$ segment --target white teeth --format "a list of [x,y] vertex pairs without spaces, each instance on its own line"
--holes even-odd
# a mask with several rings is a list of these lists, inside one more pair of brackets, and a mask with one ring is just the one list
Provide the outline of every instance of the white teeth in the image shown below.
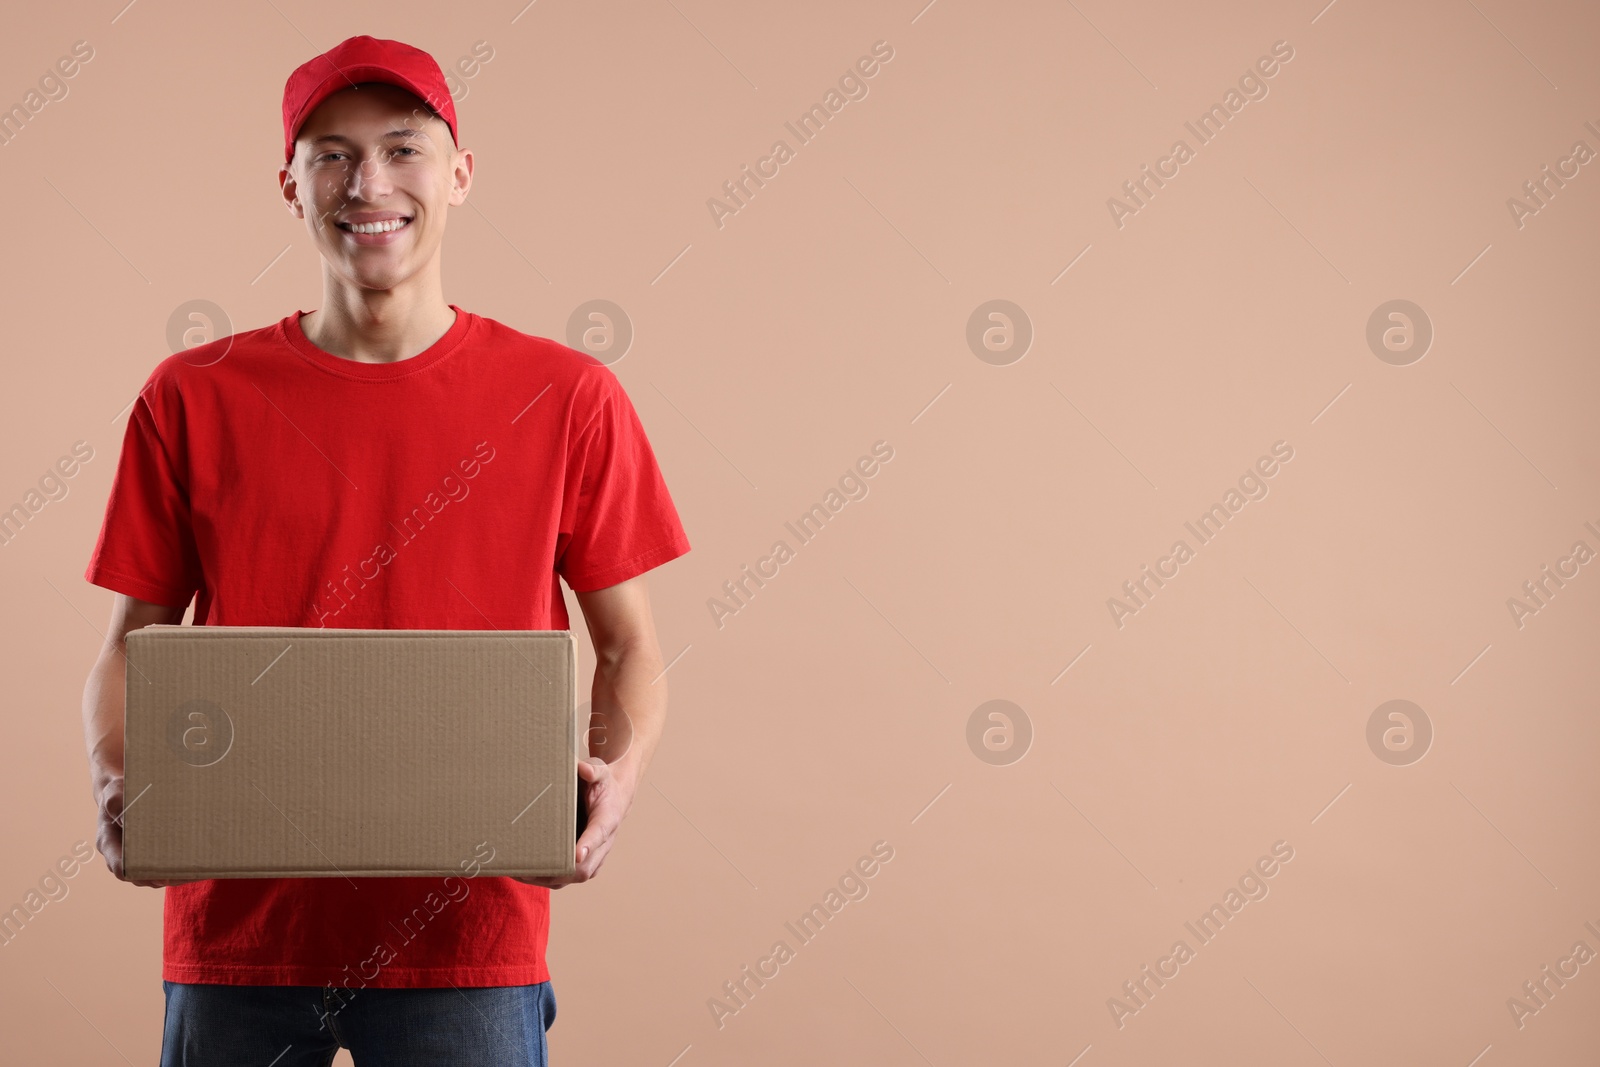
[[352,232],[368,234],[387,232],[399,229],[409,221],[401,218],[377,223],[349,224],[343,224]]

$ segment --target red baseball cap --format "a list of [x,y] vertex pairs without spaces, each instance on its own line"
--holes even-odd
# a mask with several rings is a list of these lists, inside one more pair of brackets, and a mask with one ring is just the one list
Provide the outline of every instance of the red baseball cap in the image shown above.
[[282,104],[286,163],[292,159],[296,134],[311,112],[331,94],[364,82],[379,82],[395,85],[415,95],[448,124],[453,140],[458,142],[457,121],[453,100],[439,65],[430,54],[405,43],[362,35],[351,37],[295,69],[286,82]]

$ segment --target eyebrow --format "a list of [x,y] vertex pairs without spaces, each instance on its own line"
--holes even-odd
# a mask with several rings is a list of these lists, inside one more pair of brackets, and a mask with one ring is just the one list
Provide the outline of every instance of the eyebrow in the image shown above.
[[[425,130],[417,128],[408,128],[402,127],[381,135],[382,139],[406,136],[404,137],[416,136],[429,137]],[[340,134],[327,134],[314,139],[310,143],[314,145],[329,142],[340,142],[350,144],[355,143],[352,139]]]

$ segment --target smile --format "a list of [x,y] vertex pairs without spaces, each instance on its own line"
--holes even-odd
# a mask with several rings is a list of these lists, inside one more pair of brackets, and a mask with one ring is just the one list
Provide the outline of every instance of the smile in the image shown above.
[[342,222],[335,223],[339,228],[347,232],[358,234],[378,234],[392,232],[402,229],[411,222],[410,217],[374,223],[353,224]]

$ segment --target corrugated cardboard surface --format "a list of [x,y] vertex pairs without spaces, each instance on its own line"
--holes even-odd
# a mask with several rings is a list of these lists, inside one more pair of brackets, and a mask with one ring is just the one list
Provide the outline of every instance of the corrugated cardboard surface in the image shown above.
[[576,721],[575,644],[571,631],[360,630],[156,625],[133,631],[127,638],[124,859],[128,879],[456,874],[484,840],[495,845],[494,875],[570,874],[578,813],[576,762],[582,756],[587,724]]

